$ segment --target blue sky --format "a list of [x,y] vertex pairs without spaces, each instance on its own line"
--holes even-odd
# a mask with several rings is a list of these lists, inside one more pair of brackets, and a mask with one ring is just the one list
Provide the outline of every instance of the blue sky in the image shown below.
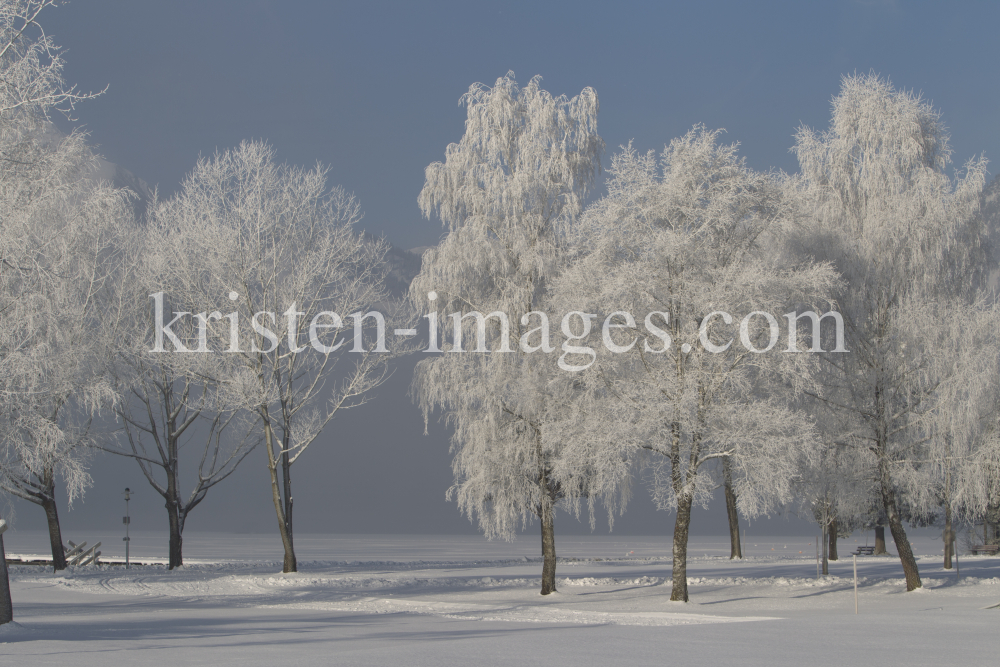
[[[439,221],[421,219],[416,203],[426,165],[443,157],[446,145],[462,137],[464,114],[456,102],[474,81],[490,84],[511,69],[522,82],[539,73],[550,93],[574,95],[587,85],[596,88],[602,105],[598,125],[611,153],[631,139],[640,150],[658,149],[696,123],[725,128],[753,168],[796,170],[789,148],[799,124],[826,127],[842,74],[873,71],[891,78],[897,87],[920,91],[944,112],[958,165],[980,152],[1000,161],[1000,82],[995,32],[1000,24],[1000,2],[893,2],[889,1],[617,3],[323,2],[300,0],[77,0],[42,15],[42,24],[67,51],[66,78],[84,90],[109,89],[104,96],[79,106],[78,116],[104,155],[170,195],[198,157],[254,137],[271,141],[282,160],[308,166],[320,160],[330,167],[330,181],[356,193],[366,214],[362,226],[404,248],[434,243],[442,233]],[[406,396],[409,369],[403,369],[374,402],[336,422],[293,472],[296,476],[296,531],[476,532],[443,497],[451,478],[446,432],[436,423],[424,437],[419,413]],[[163,505],[132,462],[104,457],[94,464],[95,485],[74,512],[62,514],[66,526],[120,522],[121,488],[135,489],[133,528],[166,529]],[[253,455],[191,515],[188,528],[275,532],[262,454]],[[641,487],[615,532],[668,535],[672,519],[655,511]],[[717,502],[708,514],[696,516],[692,531],[725,533],[725,508]],[[20,504],[22,527],[42,528],[40,508]],[[585,526],[560,522],[557,533],[589,531]],[[761,530],[779,534],[791,528],[777,524]],[[364,514],[351,509],[364,497]]]
[[639,149],[659,148],[697,123],[725,128],[753,168],[795,170],[796,163],[789,151],[797,125],[827,126],[830,102],[844,73],[876,71],[899,87],[920,91],[945,113],[958,164],[981,152],[1000,161],[1000,85],[995,33],[1000,21],[1000,2],[908,2],[847,0],[838,2],[472,3],[186,0],[76,0],[44,15],[43,25],[67,51],[67,78],[88,91],[110,86],[104,97],[81,106],[78,114],[105,155],[170,195],[199,155],[231,147],[250,137],[270,140],[283,160],[307,166],[321,160],[330,167],[330,180],[357,194],[366,213],[364,227],[405,248],[436,242],[441,233],[440,222],[421,219],[416,203],[427,163],[442,159],[446,145],[462,137],[464,114],[456,102],[474,81],[490,84],[511,69],[522,82],[539,73],[550,93],[574,95],[587,85],[597,89],[601,104],[599,129],[611,153],[631,139]]

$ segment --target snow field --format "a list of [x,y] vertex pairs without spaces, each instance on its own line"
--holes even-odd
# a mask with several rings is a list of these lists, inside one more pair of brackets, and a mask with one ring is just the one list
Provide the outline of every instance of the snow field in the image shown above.
[[[716,555],[692,555],[689,565],[690,604],[670,602],[670,561],[666,555],[609,558],[609,544],[581,539],[576,553],[602,553],[601,557],[572,556],[558,563],[556,594],[540,596],[540,560],[511,557],[511,545],[498,545],[491,560],[487,548],[473,558],[449,557],[463,550],[464,538],[400,538],[380,541],[370,560],[317,560],[301,562],[298,574],[280,574],[280,560],[201,560],[171,572],[160,564],[126,569],[116,565],[71,569],[58,575],[38,566],[10,566],[17,625],[0,632],[0,665],[74,664],[106,666],[115,654],[127,665],[180,664],[356,664],[360,665],[517,664],[649,664],[667,659],[697,666],[738,658],[745,664],[839,664],[871,654],[884,655],[883,664],[927,664],[957,656],[985,659],[996,652],[995,628],[1000,609],[988,609],[1000,602],[1000,557],[961,558],[962,579],[942,569],[937,554],[919,557],[925,589],[907,594],[897,558],[859,558],[859,616],[855,616],[850,557],[831,563],[831,577],[816,579],[814,557],[757,555],[738,563]],[[691,554],[715,550],[712,541],[693,539]],[[369,536],[350,537],[350,555],[360,554]],[[215,536],[216,549],[225,539]]]

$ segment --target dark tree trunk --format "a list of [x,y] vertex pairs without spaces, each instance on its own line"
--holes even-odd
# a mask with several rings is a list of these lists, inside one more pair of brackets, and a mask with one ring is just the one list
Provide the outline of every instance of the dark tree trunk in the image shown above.
[[182,549],[182,532],[183,528],[179,513],[178,503],[168,500],[166,504],[166,508],[168,512],[169,530],[169,565],[168,569],[172,569],[183,566]]
[[12,602],[10,592],[8,570],[6,562],[6,557],[2,533],[0,533],[0,625],[4,625],[13,621],[13,617]]
[[284,519],[289,543],[294,551],[293,510],[293,501],[290,474],[290,468],[291,464],[287,448],[289,443],[285,443],[285,449],[281,458]]
[[[286,505],[282,498],[279,477],[277,468],[280,464],[281,456],[274,456],[274,432],[269,422],[267,410],[264,408],[259,412],[264,422],[265,440],[263,444],[268,458],[268,468],[270,476],[272,492],[272,500],[276,513],[280,536],[282,541],[284,552],[283,573],[297,572],[297,562],[292,541],[288,529],[290,524],[286,521],[284,509]],[[283,470],[282,477],[286,476]],[[290,501],[287,506],[291,505]]]
[[46,514],[47,521],[50,540],[50,546],[52,554],[54,571],[58,571],[66,569],[67,565],[56,504],[53,499],[43,499],[41,504]]
[[949,437],[946,441],[948,448],[948,457],[947,462],[948,466],[945,477],[945,496],[944,500],[945,520],[945,525],[943,537],[944,543],[944,558],[943,569],[952,569],[952,552],[954,540],[954,536],[952,532],[952,523],[950,499],[951,495],[951,440]]
[[824,512],[823,527],[823,533],[821,541],[822,545],[821,553],[822,559],[822,575],[829,575],[829,568],[828,535],[829,527],[826,518],[826,512]]
[[281,462],[285,533],[287,537],[284,564],[284,572],[297,572],[297,559],[294,552],[293,509],[293,499],[290,473],[291,463],[289,451],[290,444],[289,439],[290,435],[286,427],[283,431]]
[[678,500],[678,506],[673,537],[673,561],[671,601],[689,602],[686,572],[686,556],[693,498],[691,494],[685,493]]
[[837,519],[833,518],[830,523],[829,532],[829,560],[834,561],[839,560],[838,556],[837,547],[838,532],[839,528]]
[[891,467],[888,451],[889,438],[888,434],[889,412],[885,402],[882,382],[878,379],[875,389],[875,405],[876,423],[874,452],[877,458],[877,474],[882,503],[904,572],[908,592],[922,587],[917,565],[904,529],[896,501],[892,478]]
[[894,519],[891,515],[890,518],[890,530],[894,540],[903,568],[907,586],[907,592],[923,587],[919,574],[918,568],[905,532],[902,522],[897,515]]
[[731,554],[730,559],[742,559],[742,555],[740,538],[739,519],[736,504],[737,499],[732,487],[732,482],[729,459],[728,457],[723,457],[724,486],[728,519],[731,544]]
[[944,556],[943,569],[952,569],[952,553],[954,540],[950,502],[946,500],[945,505],[945,525],[943,538],[944,540]]
[[182,538],[183,524],[180,514],[180,506],[178,482],[178,453],[176,440],[171,441],[168,465],[164,467],[167,478],[165,501],[165,505],[168,515],[169,534],[168,539],[168,555],[169,561],[168,570],[183,566],[182,547]]
[[884,526],[879,525],[875,527],[875,546],[874,555],[887,555],[888,553],[886,549],[885,534]]
[[542,502],[541,515],[541,533],[543,562],[541,595],[547,595],[556,591],[556,583],[555,579],[556,569],[556,557],[554,533],[554,512],[553,504],[547,500]]
[[916,561],[913,555],[896,503],[895,494],[891,485],[887,460],[883,457],[879,463],[879,468],[882,498],[890,529],[903,568],[906,581],[907,591],[912,591],[922,586]]

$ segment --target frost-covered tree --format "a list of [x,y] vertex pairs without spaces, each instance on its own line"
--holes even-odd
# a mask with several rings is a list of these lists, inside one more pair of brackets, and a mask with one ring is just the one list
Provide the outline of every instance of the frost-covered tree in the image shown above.
[[[115,402],[114,390],[103,373],[104,361],[116,341],[115,333],[122,324],[112,303],[122,276],[121,232],[131,216],[126,197],[120,192],[96,185],[84,178],[89,161],[75,165],[62,188],[47,187],[58,193],[19,207],[17,213],[3,210],[4,232],[13,234],[0,241],[8,270],[0,272],[0,300],[6,321],[0,327],[0,347],[6,368],[25,365],[6,376],[0,485],[5,491],[40,506],[45,510],[55,570],[66,568],[56,500],[57,478],[63,478],[70,505],[90,483],[85,466],[91,450],[90,420],[101,407]],[[50,185],[58,177],[49,173]]]
[[938,334],[933,341],[935,362],[931,373],[940,380],[935,390],[933,408],[924,418],[925,458],[920,471],[927,482],[920,484],[920,493],[915,494],[917,506],[923,516],[932,515],[938,507],[943,521],[944,567],[950,570],[955,543],[954,523],[973,523],[986,517],[992,505],[996,506],[999,490],[997,472],[1000,467],[1000,438],[997,433],[1000,405],[1000,309],[977,302],[962,311],[959,319],[936,326]]
[[718,144],[718,133],[699,126],[669,144],[658,161],[652,152],[641,156],[630,146],[614,157],[606,196],[587,210],[576,230],[577,246],[584,255],[559,277],[557,295],[560,309],[596,313],[603,324],[594,334],[592,364],[583,374],[593,396],[585,408],[590,423],[577,436],[590,443],[619,474],[602,476],[596,492],[608,493],[628,477],[629,466],[617,463],[640,459],[652,469],[654,499],[659,508],[677,511],[673,537],[673,600],[688,601],[686,558],[692,506],[706,503],[716,485],[707,466],[727,457],[739,508],[751,517],[790,497],[795,453],[813,442],[811,423],[789,405],[789,391],[811,387],[811,354],[784,354],[778,344],[778,319],[795,303],[822,303],[836,277],[829,267],[791,262],[779,250],[785,245],[780,191],[771,178],[746,168],[733,145]]
[[975,304],[975,288],[983,282],[982,227],[977,211],[984,178],[985,160],[969,162],[962,177],[951,178],[946,171],[951,153],[939,113],[917,95],[896,89],[886,80],[874,75],[846,76],[834,101],[830,129],[821,133],[801,127],[794,147],[802,172],[792,183],[809,232],[807,251],[833,262],[845,281],[835,297],[845,321],[849,354],[823,357],[826,374],[823,404],[840,416],[838,430],[870,453],[882,507],[902,563],[908,591],[922,584],[904,528],[900,492],[915,511],[928,505],[933,485],[929,484],[927,460],[939,458],[944,437],[934,437],[954,409],[948,384],[963,381],[962,361],[945,351],[957,349],[951,336],[982,316]]
[[[997,315],[984,308],[981,317],[971,322],[956,323],[962,328],[945,338],[951,345],[948,358],[966,357],[959,365],[963,374],[962,381],[948,386],[951,394],[945,404],[957,407],[938,415],[945,418],[935,423],[939,455],[933,460],[936,486],[940,499],[944,523],[943,537],[945,542],[944,568],[951,569],[956,541],[955,523],[984,523],[984,543],[1000,544],[1000,390],[1000,374],[996,366],[999,361]],[[986,301],[994,301],[1000,292],[1000,191],[1000,178],[995,177],[981,194],[979,214],[986,231]],[[987,535],[987,528],[993,525],[993,536]]]
[[[55,504],[55,477],[65,478],[71,499],[88,484],[81,456],[88,412],[106,395],[103,383],[91,376],[97,342],[80,335],[92,323],[107,272],[95,259],[102,256],[110,224],[118,220],[119,193],[84,183],[91,158],[81,134],[59,137],[48,129],[50,114],[60,112],[69,117],[76,102],[92,97],[63,84],[63,61],[58,48],[36,22],[41,11],[56,4],[50,0],[0,0],[0,276],[3,317],[0,321],[0,407],[2,450],[0,470],[5,488],[46,508],[55,567],[65,566]],[[0,608],[10,609],[9,589],[1,587]],[[0,559],[4,552],[0,535]]]
[[204,324],[204,336],[190,344],[221,355],[227,367],[215,386],[221,404],[253,413],[266,454],[272,495],[284,551],[284,572],[297,571],[293,537],[293,502],[291,468],[337,415],[366,401],[387,376],[391,354],[385,346],[384,331],[398,323],[385,286],[385,242],[365,238],[353,229],[360,216],[358,203],[340,188],[327,189],[324,167],[307,170],[276,163],[272,147],[256,140],[199,161],[175,197],[158,206],[156,216],[162,227],[184,238],[184,246],[203,262],[188,279],[184,303],[202,304],[186,316]]
[[822,572],[829,575],[828,560],[837,560],[837,538],[850,533],[852,528],[861,524],[870,511],[877,491],[871,473],[870,453],[845,439],[835,439],[832,435],[837,433],[833,419],[826,422],[820,420],[816,427],[821,435],[819,444],[801,455],[796,470],[794,493],[805,514],[812,517],[820,527],[822,538]]
[[[221,403],[217,386],[226,380],[232,367],[222,354],[169,354],[150,351],[156,346],[157,313],[199,312],[204,304],[204,293],[200,288],[210,257],[169,215],[162,215],[160,203],[152,202],[145,221],[132,235],[137,249],[134,269],[121,289],[121,309],[127,313],[126,323],[107,365],[121,399],[114,409],[121,427],[118,447],[102,447],[107,451],[134,459],[150,485],[164,499],[168,522],[168,568],[183,566],[183,531],[189,513],[203,501],[210,489],[230,475],[258,442],[240,411]],[[170,325],[171,332],[191,347],[198,347],[198,321],[192,317]],[[188,475],[195,477],[191,486],[184,488]]]
[[[438,410],[454,429],[452,440],[454,483],[448,494],[471,519],[476,518],[487,537],[509,539],[534,516],[541,521],[543,565],[542,595],[555,591],[554,513],[557,502],[578,498],[584,486],[560,461],[562,443],[546,437],[554,417],[553,373],[560,373],[549,353],[548,291],[559,268],[565,243],[562,228],[582,211],[583,199],[598,172],[603,143],[597,132],[598,98],[589,87],[573,98],[555,97],[540,88],[540,76],[520,88],[511,71],[491,88],[475,83],[461,99],[468,111],[462,140],[447,147],[445,161],[430,164],[418,202],[425,216],[437,215],[449,232],[437,247],[424,253],[422,270],[411,285],[411,299],[420,310],[429,306],[447,340],[444,353],[418,363],[412,390],[426,417]],[[474,313],[489,319],[479,323]]]
[[[78,102],[95,97],[95,93],[79,93],[74,86],[66,86],[62,72],[65,64],[60,49],[38,23],[38,17],[46,8],[58,6],[56,0],[1,0],[0,5],[0,69],[4,75],[0,80],[0,132],[7,151],[17,146],[16,138],[24,138],[24,123],[33,123],[49,118],[49,113],[60,113],[69,118]],[[16,162],[5,165],[6,169],[16,168]]]

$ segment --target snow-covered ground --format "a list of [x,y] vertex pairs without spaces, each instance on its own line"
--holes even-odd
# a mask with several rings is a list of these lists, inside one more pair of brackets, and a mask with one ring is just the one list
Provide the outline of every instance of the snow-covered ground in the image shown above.
[[[445,664],[700,665],[850,665],[858,663],[924,665],[994,662],[1000,647],[996,631],[1000,601],[1000,557],[961,557],[961,578],[941,568],[938,543],[914,538],[925,589],[906,594],[898,558],[859,557],[859,615],[855,615],[850,556],[831,564],[831,577],[816,579],[815,544],[806,537],[749,538],[744,562],[730,562],[725,538],[692,538],[689,568],[692,603],[671,603],[669,545],[666,538],[567,537],[559,541],[558,594],[540,597],[540,565],[535,542],[493,543],[475,537],[379,536],[301,536],[299,574],[282,575],[272,536],[190,534],[185,537],[186,567],[170,573],[161,566],[80,568],[56,575],[37,566],[12,565],[11,576],[17,625],[0,631],[0,665],[304,664],[433,665]],[[44,553],[44,534],[10,533],[8,554]],[[147,560],[161,551],[152,535],[139,535],[133,543],[135,556]],[[853,539],[841,542],[842,554],[851,551]]]

